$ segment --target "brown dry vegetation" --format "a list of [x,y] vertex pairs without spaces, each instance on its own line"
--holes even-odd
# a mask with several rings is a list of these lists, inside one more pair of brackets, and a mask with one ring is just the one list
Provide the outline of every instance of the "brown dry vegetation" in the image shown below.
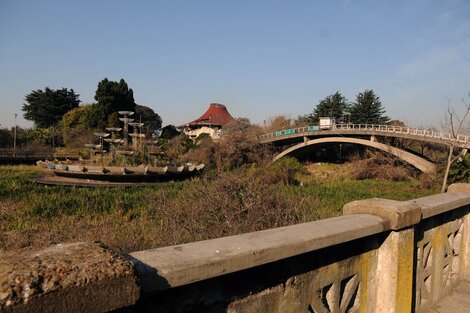
[[[281,226],[307,221],[307,208],[315,203],[315,198],[307,195],[303,197],[287,196],[280,193],[279,186],[295,181],[296,170],[286,171],[285,166],[279,165],[272,170],[280,172],[269,177],[271,184],[266,183],[257,169],[252,168],[247,176],[245,170],[222,174],[214,179],[204,177],[183,183],[162,185],[162,191],[148,187],[141,189],[107,189],[95,190],[79,188],[39,186],[16,178],[16,184],[6,187],[16,191],[10,196],[3,192],[0,203],[0,251],[29,246],[43,246],[58,242],[100,240],[119,251],[130,251],[206,239]],[[30,194],[28,200],[22,197],[26,194]]]
[[[31,246],[46,246],[54,243],[99,240],[117,251],[126,252],[219,237],[292,224],[340,215],[343,204],[354,200],[375,197],[403,200],[436,193],[435,188],[427,189],[412,181],[394,182],[371,180],[356,181],[343,177],[318,178],[305,172],[302,165],[292,159],[284,159],[267,167],[250,166],[233,171],[214,174],[184,182],[163,184],[159,187],[123,188],[96,188],[48,187],[27,182],[27,178],[44,173],[32,167],[0,167],[0,251]],[[338,164],[334,172],[342,171]],[[318,171],[324,170],[319,166]]]
[[291,128],[291,119],[287,117],[282,115],[278,115],[278,116],[268,118],[266,122],[265,128],[265,132],[273,132],[285,129]]
[[[264,131],[255,125],[251,125],[247,119],[240,118],[229,124],[224,126],[223,131],[223,135],[218,141],[214,141],[209,137],[205,137],[196,140],[190,149],[184,149],[184,143],[170,141],[166,149],[170,152],[166,152],[170,160],[176,160],[176,162],[193,162],[204,163],[211,169],[216,169],[219,173],[237,168],[247,164],[267,165],[272,158],[272,154],[268,146],[264,145],[260,145],[253,139]],[[179,148],[178,153],[171,153],[178,148],[170,147],[175,144]]]
[[250,140],[260,133],[260,129],[249,124],[248,120],[239,120],[225,128],[223,138],[217,142],[204,138],[194,143],[181,136],[167,141],[161,148],[174,162],[195,161],[205,163],[209,169],[205,176],[182,182],[162,184],[158,187],[116,188],[95,188],[49,187],[30,183],[28,178],[44,174],[40,170],[30,167],[0,167],[0,251],[31,246],[45,246],[53,243],[79,241],[100,241],[117,251],[127,252],[231,235],[287,225],[340,215],[343,205],[353,200],[376,197],[400,200],[410,199],[435,193],[437,188],[431,179],[428,186],[416,181],[413,172],[405,173],[401,164],[397,160],[384,158],[380,155],[370,155],[366,160],[358,159],[346,165],[327,165],[327,171],[324,166],[313,165],[308,167],[314,174],[308,173],[303,165],[293,159],[284,158],[273,164],[269,164],[272,154],[267,146],[261,146]]
[[431,175],[419,172],[417,169],[395,157],[391,155],[387,155],[383,153],[375,151],[367,151],[366,155],[361,157],[356,155],[352,157],[348,166],[348,175],[353,179],[359,180],[370,179],[377,179],[389,181],[402,181],[413,180],[418,182],[421,187],[428,189],[438,184],[438,180],[436,175]]
[[379,152],[367,150],[367,151],[365,156],[358,156],[358,155],[351,157],[350,172],[351,177],[358,180],[369,179],[381,179],[395,181],[402,181],[417,178],[419,174],[413,167],[401,161],[396,157]]

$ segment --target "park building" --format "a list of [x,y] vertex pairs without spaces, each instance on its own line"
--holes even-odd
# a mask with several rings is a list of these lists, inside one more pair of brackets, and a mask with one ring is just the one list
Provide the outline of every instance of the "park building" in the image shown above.
[[235,120],[230,114],[227,109],[225,105],[217,103],[211,103],[209,107],[205,113],[200,117],[196,119],[191,122],[185,124],[178,127],[181,130],[190,138],[194,139],[203,134],[207,134],[214,140],[220,139],[221,132],[223,126]]

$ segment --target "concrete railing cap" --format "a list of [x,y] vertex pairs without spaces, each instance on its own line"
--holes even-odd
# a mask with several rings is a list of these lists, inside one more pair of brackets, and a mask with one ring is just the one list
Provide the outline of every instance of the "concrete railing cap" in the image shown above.
[[343,216],[250,233],[185,244],[142,251],[137,251],[130,254],[140,278],[142,293],[151,293],[238,271],[283,259],[379,233],[388,230],[380,217],[366,214],[351,216]]
[[401,229],[418,223],[421,219],[421,208],[413,203],[408,203],[392,200],[376,198],[359,200],[348,203],[343,207],[343,215],[360,214],[370,214],[378,216],[385,220],[386,224],[390,229],[395,230]]
[[455,183],[448,186],[447,192],[449,193],[468,192],[470,193],[470,184],[468,183]]

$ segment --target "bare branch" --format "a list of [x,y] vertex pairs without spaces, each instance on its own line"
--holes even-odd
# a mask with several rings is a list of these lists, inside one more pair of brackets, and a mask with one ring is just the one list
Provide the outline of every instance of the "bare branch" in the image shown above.
[[[446,126],[449,128],[449,132],[455,139],[461,133],[463,125],[470,113],[470,104],[468,104],[462,99],[465,108],[465,112],[462,117],[459,117],[452,105],[450,99],[448,99],[447,113],[445,117]],[[462,150],[456,157],[453,157],[454,145],[453,142],[449,148],[448,160],[447,161],[441,192],[445,192],[447,186],[447,182],[450,168],[451,164],[457,160],[464,155],[466,150]],[[455,122],[457,122],[458,128],[455,128]]]

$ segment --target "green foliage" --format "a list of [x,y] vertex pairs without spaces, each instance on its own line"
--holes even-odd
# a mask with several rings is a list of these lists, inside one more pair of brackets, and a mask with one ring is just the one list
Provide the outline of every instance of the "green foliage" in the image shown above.
[[350,113],[351,113],[350,122],[354,124],[377,124],[381,125],[386,124],[390,121],[389,117],[385,115],[385,110],[382,105],[379,97],[375,94],[373,90],[366,90],[360,93],[356,97],[356,102],[351,106]]
[[[81,138],[85,139],[86,143],[90,143],[89,136],[94,128],[94,118],[93,118],[95,106],[94,103],[90,105],[86,105],[80,106],[66,113],[59,124],[62,135],[62,140],[66,145],[70,145],[71,143],[76,141]],[[78,140],[79,141],[78,145],[84,146],[82,140]],[[78,144],[71,144],[76,146]]]
[[163,126],[160,136],[160,138],[165,139],[171,139],[175,137],[180,135],[182,133],[173,125],[168,125],[164,127]]
[[135,114],[134,116],[137,121],[141,121],[145,123],[143,129],[143,130],[146,134],[149,137],[152,133],[152,132],[158,129],[161,129],[162,125],[162,118],[150,108],[142,105],[136,105],[135,108]]
[[328,96],[324,99],[320,101],[318,105],[315,107],[313,111],[308,117],[310,123],[318,123],[320,117],[333,117],[337,120],[341,119],[343,115],[349,111],[349,105],[346,98],[338,91],[333,94]]
[[91,123],[93,127],[103,129],[108,126],[117,126],[117,115],[112,113],[120,111],[135,111],[136,107],[133,95],[133,90],[129,88],[126,82],[122,79],[118,82],[109,80],[106,78],[99,82],[94,98],[97,102],[94,106],[94,112]]
[[7,129],[0,129],[0,147],[4,148],[7,147],[12,147],[13,143],[13,135],[11,131]]
[[[435,193],[436,189],[424,189],[412,181],[390,182],[381,180],[319,179],[310,182],[302,175],[303,184],[285,184],[282,179],[272,182],[267,181],[273,171],[281,171],[288,167],[300,169],[295,161],[287,159],[266,169],[253,167],[213,176],[209,179],[199,178],[182,182],[161,184],[157,187],[113,188],[80,188],[56,186],[46,186],[32,183],[27,179],[44,175],[47,171],[31,166],[0,166],[0,251],[31,246],[46,246],[54,243],[72,241],[101,241],[117,251],[127,252],[265,229],[340,215],[343,205],[354,200],[376,197],[403,201]],[[256,175],[250,175],[252,170]]]
[[52,126],[45,128],[33,128],[26,130],[25,135],[26,139],[28,142],[39,141],[46,143],[54,138],[58,135],[58,127]]
[[470,182],[470,156],[466,155],[466,156],[457,161],[452,164],[450,169],[449,172],[449,179],[448,177],[449,184],[454,183],[466,183]]
[[191,149],[195,147],[195,143],[189,138],[185,134],[181,134],[178,136],[173,137],[170,139],[161,138],[157,141],[159,145],[163,151],[168,161],[172,163],[180,163],[181,157],[185,154]]
[[126,82],[122,79],[118,82],[110,81],[105,77],[98,85],[95,96],[97,103],[81,106],[65,114],[61,122],[62,133],[65,143],[69,142],[74,129],[79,129],[85,131],[103,130],[106,127],[118,127],[122,125],[118,111],[131,111],[135,112],[134,118],[145,123],[144,131],[149,135],[151,131],[161,127],[161,117],[148,107],[136,105],[134,101],[132,89],[129,88]]
[[255,172],[252,172],[253,179],[260,179],[267,183],[271,184],[296,185],[298,184],[297,176],[300,174],[306,174],[306,169],[297,159],[289,157],[284,157],[269,165]]
[[59,122],[63,115],[74,108],[78,107],[80,101],[79,99],[79,95],[75,93],[73,89],[61,88],[63,89],[53,90],[47,87],[46,87],[44,91],[40,90],[34,90],[25,97],[26,103],[23,104],[24,118],[33,121],[38,128],[46,128],[55,125]]
[[92,117],[94,113],[95,105],[91,104],[92,105],[83,105],[71,110],[64,115],[60,123],[61,128],[65,130],[78,127],[87,128],[92,128],[93,121]]

